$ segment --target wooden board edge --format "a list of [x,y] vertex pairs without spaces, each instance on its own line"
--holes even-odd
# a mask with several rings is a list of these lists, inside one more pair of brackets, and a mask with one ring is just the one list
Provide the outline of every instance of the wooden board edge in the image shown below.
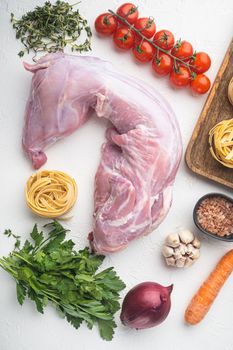
[[232,39],[230,44],[224,57],[221,65],[218,71],[210,92],[204,105],[200,115],[197,121],[195,126],[191,137],[185,152],[185,160],[187,167],[194,172],[206,177],[205,175],[201,174],[200,173],[199,169],[196,168],[193,164],[191,158],[191,151],[197,136],[201,127],[201,122],[205,119],[209,106],[211,103],[213,99],[220,82],[220,80],[219,76],[222,76],[227,66],[232,48],[233,44],[233,39]]
[[226,181],[216,176],[212,175],[209,176],[209,175],[200,169],[196,167],[191,163],[191,165],[187,167],[192,171],[192,172],[199,175],[200,176],[210,180],[214,182],[216,182],[229,188],[233,188],[233,183],[231,182]]

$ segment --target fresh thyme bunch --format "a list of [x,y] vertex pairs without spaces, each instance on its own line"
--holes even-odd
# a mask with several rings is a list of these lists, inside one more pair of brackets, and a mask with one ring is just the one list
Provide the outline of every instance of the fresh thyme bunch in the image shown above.
[[[53,5],[47,0],[43,6],[38,6],[33,10],[23,15],[20,19],[16,19],[13,13],[11,15],[11,20],[13,27],[16,31],[16,38],[20,40],[25,48],[18,53],[21,58],[27,52],[33,51],[36,57],[38,52],[46,52],[50,53],[59,51],[63,51],[66,46],[70,46],[71,50],[74,51],[82,52],[91,50],[91,41],[92,33],[86,19],[81,16],[78,9],[73,11],[73,9],[78,3],[71,5],[66,2],[59,0]],[[77,41],[84,31],[86,37],[83,43],[77,43]]]

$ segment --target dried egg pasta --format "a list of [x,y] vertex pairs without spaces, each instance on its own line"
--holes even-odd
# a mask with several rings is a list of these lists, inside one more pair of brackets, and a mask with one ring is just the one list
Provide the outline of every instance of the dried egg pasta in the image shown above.
[[231,168],[233,168],[233,119],[228,119],[230,120],[224,120],[215,125],[210,131],[209,133],[209,137],[210,151],[213,157],[219,162],[225,166]]
[[25,192],[27,205],[33,212],[42,217],[52,218],[56,218],[61,216],[69,211],[73,206],[77,198],[77,186],[75,180],[65,173],[60,171],[50,170],[43,170],[32,175],[28,180],[26,186]]

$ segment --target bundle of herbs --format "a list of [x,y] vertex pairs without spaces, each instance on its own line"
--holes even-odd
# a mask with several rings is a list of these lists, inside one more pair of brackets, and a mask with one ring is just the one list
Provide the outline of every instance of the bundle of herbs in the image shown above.
[[[20,40],[25,48],[18,53],[21,58],[27,52],[33,51],[36,57],[38,52],[46,52],[50,53],[59,51],[63,51],[66,46],[70,46],[71,50],[74,51],[82,52],[91,50],[91,41],[92,33],[86,19],[81,16],[78,9],[76,10],[73,9],[78,3],[71,5],[69,3],[62,1],[58,1],[53,5],[48,1],[42,6],[38,6],[32,11],[25,13],[20,19],[16,19],[13,13],[11,15],[11,21],[16,33],[16,38]],[[84,32],[86,37],[83,43],[77,43],[77,41]]]
[[10,230],[6,230],[5,235],[12,236],[16,239],[15,247],[8,257],[4,257],[0,259],[0,266],[14,278],[16,282],[17,296],[18,301],[22,306],[26,296],[35,302],[37,310],[42,313],[48,302],[51,302],[62,315],[77,329],[84,320],[91,330],[94,324],[98,325],[101,337],[106,340],[111,340],[113,336],[116,325],[114,321],[114,315],[120,307],[119,300],[119,292],[125,288],[125,284],[120,279],[112,267],[106,269],[100,272],[96,272],[104,260],[104,256],[96,255],[91,254],[88,248],[78,251],[74,251],[74,242],[71,240],[65,240],[67,231],[58,221],[54,221],[44,226],[49,229],[48,238],[35,225],[30,235],[33,242],[26,240],[22,248],[20,246],[20,237],[13,234]]

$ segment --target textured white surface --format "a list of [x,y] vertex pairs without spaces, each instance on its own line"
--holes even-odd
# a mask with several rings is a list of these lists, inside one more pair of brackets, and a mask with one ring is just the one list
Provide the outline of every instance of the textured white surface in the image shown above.
[[[171,312],[167,320],[157,328],[141,331],[134,331],[121,326],[117,315],[118,327],[113,341],[109,343],[102,341],[96,330],[90,331],[83,325],[78,332],[65,321],[60,319],[52,307],[48,307],[44,315],[35,312],[34,305],[28,300],[22,308],[17,303],[15,293],[15,283],[4,271],[0,271],[0,350],[37,350],[46,349],[57,350],[73,349],[88,350],[92,347],[96,349],[148,349],[152,347],[156,349],[177,350],[196,349],[233,350],[232,334],[233,310],[233,275],[227,282],[208,315],[200,325],[188,328],[183,321],[184,310],[190,298],[224,252],[233,247],[233,245],[212,240],[202,239],[201,257],[191,269],[179,270],[166,267],[161,257],[160,251],[165,235],[179,227],[187,227],[195,231],[192,220],[192,209],[197,199],[206,192],[219,191],[230,195],[231,191],[197,177],[189,172],[182,161],[175,185],[173,206],[167,218],[154,233],[133,243],[127,250],[107,257],[105,266],[113,265],[127,284],[127,289],[142,281],[153,280],[165,285],[174,283]],[[23,191],[26,180],[33,172],[21,149],[21,136],[24,109],[29,90],[31,76],[23,68],[17,53],[19,49],[9,22],[10,13],[14,12],[18,16],[31,9],[37,4],[42,4],[43,0],[0,0],[0,63],[1,69],[0,92],[0,135],[1,193],[0,210],[1,214],[0,231],[9,228],[26,238],[35,221],[43,225],[44,221],[39,219],[29,212],[25,204]],[[154,15],[158,28],[166,28],[172,30],[177,38],[181,37],[191,42],[197,50],[207,51],[212,59],[212,66],[208,74],[213,81],[231,38],[233,30],[233,5],[231,0],[199,0],[195,1],[181,0],[146,0],[137,2],[143,15]],[[86,243],[86,235],[91,229],[93,180],[100,156],[100,147],[104,140],[105,125],[94,118],[70,137],[49,148],[46,167],[66,171],[74,176],[79,186],[79,195],[73,218],[67,224],[78,247],[83,247]],[[172,106],[179,120],[185,149],[193,128],[207,96],[194,98],[186,91],[174,91],[169,87],[167,79],[160,80],[152,76],[149,66],[141,67],[133,61],[129,53],[118,53],[114,48],[110,39],[99,39],[94,33],[92,54],[111,61],[122,70],[151,83],[166,97]],[[122,1],[111,1],[83,0],[79,7],[92,26],[96,16],[109,8],[115,9]],[[0,255],[7,254],[12,248],[12,242],[0,234]]]

